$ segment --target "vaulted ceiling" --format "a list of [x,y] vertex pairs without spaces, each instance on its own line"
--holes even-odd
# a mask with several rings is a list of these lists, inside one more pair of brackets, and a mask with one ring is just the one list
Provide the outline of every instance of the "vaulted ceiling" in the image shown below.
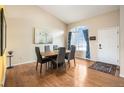
[[67,24],[81,20],[89,18],[95,16],[99,15],[112,11],[119,9],[119,6],[115,5],[40,5],[39,7],[51,14],[55,16]]

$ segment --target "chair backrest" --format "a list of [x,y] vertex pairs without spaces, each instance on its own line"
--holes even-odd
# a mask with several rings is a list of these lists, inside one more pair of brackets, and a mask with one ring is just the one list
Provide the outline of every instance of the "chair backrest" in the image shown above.
[[50,50],[50,46],[48,45],[46,46],[44,46],[44,48],[45,52],[49,52]]
[[35,47],[35,51],[37,58],[37,62],[41,62],[42,60],[42,56],[40,52],[40,48],[39,47]]
[[66,51],[65,47],[61,47],[59,48],[58,49],[57,62],[58,63],[64,63],[65,61],[65,51]]
[[58,49],[58,45],[53,45],[53,50],[57,50]]
[[75,58],[75,56],[76,46],[75,45],[71,45],[71,52],[69,54],[69,58],[70,60]]

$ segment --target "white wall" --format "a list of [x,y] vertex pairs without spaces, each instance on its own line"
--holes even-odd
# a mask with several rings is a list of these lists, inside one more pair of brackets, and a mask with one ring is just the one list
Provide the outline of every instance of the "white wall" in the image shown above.
[[120,11],[118,10],[116,10],[114,11],[100,15],[90,18],[83,20],[81,20],[79,21],[68,25],[68,31],[71,31],[69,30],[77,26],[87,26],[89,30],[89,36],[96,36],[96,40],[94,41],[95,40],[90,41],[90,45],[91,57],[92,60],[96,60],[97,58],[97,50],[98,44],[98,40],[97,36],[98,38],[98,32],[96,32],[100,29],[108,27],[115,26],[119,25],[120,24],[119,20],[120,22]]
[[120,6],[120,76],[124,77],[124,6]]
[[[6,13],[7,27],[7,50],[13,50],[14,52],[14,57],[12,59],[12,63],[15,64],[20,64],[26,62],[32,61],[36,59],[34,47],[37,46],[39,46],[42,52],[44,50],[44,46],[43,44],[37,45],[33,44],[34,36],[34,28],[42,28],[40,29],[48,28],[51,32],[55,33],[54,37],[53,44],[58,44],[60,46],[65,46],[65,42],[64,37],[65,39],[66,24],[65,24],[61,21],[55,17],[42,10],[42,9],[37,6],[5,6]],[[51,46],[52,48],[52,45]]]

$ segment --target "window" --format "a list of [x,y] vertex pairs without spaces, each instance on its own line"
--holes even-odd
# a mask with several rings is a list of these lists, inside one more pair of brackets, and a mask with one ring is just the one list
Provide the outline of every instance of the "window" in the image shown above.
[[81,27],[77,27],[71,30],[72,34],[71,43],[71,45],[75,45],[76,46],[76,50],[79,51],[86,51],[86,43],[82,30],[87,28],[84,28],[82,25]]

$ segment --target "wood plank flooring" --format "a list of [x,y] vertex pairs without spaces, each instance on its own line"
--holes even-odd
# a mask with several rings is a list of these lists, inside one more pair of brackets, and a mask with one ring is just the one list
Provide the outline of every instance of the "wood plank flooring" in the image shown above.
[[44,65],[42,73],[40,76],[39,70],[39,68],[37,72],[35,69],[35,65],[36,65],[35,61],[34,63],[25,64],[16,66],[12,69],[7,69],[7,75],[5,85],[5,87],[115,87],[124,86],[124,78],[117,77],[112,75],[101,72],[91,69],[88,68],[88,66],[92,64],[92,62],[78,59],[76,59],[76,66],[75,68],[72,60],[70,69],[66,69],[68,70],[66,72],[62,71],[56,72],[55,70],[49,69],[46,70],[45,66]]

